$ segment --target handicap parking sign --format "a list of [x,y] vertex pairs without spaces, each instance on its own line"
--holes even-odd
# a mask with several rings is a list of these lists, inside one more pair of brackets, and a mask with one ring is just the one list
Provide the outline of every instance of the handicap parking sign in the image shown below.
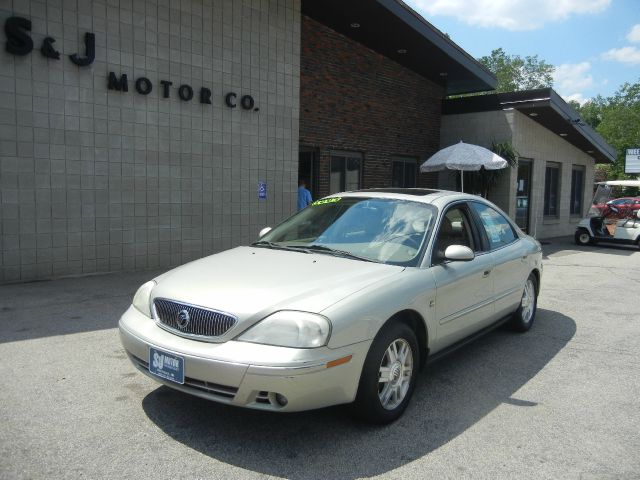
[[258,183],[258,198],[261,199],[266,199],[267,197],[267,186],[266,182],[262,181],[261,181],[259,182]]

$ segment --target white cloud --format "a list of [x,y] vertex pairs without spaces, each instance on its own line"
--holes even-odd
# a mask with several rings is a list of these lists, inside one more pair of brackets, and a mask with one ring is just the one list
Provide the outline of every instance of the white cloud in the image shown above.
[[588,61],[575,64],[562,64],[556,67],[553,74],[554,87],[565,100],[575,100],[582,104],[589,99],[584,95],[583,91],[593,87],[595,83],[593,77],[589,72],[592,66]]
[[629,42],[634,43],[640,43],[640,24],[637,24],[633,26],[629,32],[626,37]]
[[590,101],[590,98],[586,97],[581,93],[573,93],[575,94],[567,95],[561,95],[563,99],[567,102],[572,101],[572,100],[577,102],[582,105],[587,102]]
[[602,54],[602,58],[606,60],[610,60],[628,64],[632,65],[636,65],[640,64],[640,49],[634,46],[627,46],[620,48],[616,49],[612,49]]
[[574,15],[600,13],[610,5],[611,0],[539,0],[535,2],[528,0],[406,0],[412,7],[423,14],[428,18],[436,15],[452,16],[470,25],[484,27],[497,27],[509,30],[532,30],[542,27],[544,23],[562,20]]

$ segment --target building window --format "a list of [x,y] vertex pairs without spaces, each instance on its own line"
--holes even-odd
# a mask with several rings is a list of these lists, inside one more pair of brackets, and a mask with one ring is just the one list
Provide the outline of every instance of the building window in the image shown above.
[[417,161],[415,158],[405,157],[392,157],[392,187],[401,188],[412,188],[416,187],[417,169]]
[[362,167],[362,154],[355,152],[331,152],[331,158],[330,181],[330,194],[345,191],[356,190],[361,188]]
[[560,165],[556,163],[547,162],[546,166],[545,185],[544,208],[544,216],[558,216],[559,194]]
[[570,215],[582,215],[584,191],[584,184],[585,168],[582,166],[578,166],[574,165],[572,168],[571,189],[570,210]]

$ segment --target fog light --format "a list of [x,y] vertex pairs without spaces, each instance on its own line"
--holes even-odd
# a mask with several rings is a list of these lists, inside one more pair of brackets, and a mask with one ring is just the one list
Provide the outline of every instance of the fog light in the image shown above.
[[275,397],[276,398],[276,402],[282,407],[286,406],[288,404],[288,400],[287,399],[284,395],[277,393]]

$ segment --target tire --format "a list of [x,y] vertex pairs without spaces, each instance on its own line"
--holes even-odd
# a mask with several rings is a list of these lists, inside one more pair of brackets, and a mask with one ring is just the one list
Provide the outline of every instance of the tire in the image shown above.
[[574,239],[576,244],[582,246],[586,246],[592,243],[594,241],[593,240],[589,233],[586,229],[578,229],[574,235]]
[[[353,412],[356,417],[368,423],[385,424],[392,422],[399,418],[407,407],[413,392],[420,363],[418,343],[415,333],[408,325],[400,322],[394,322],[384,326],[375,338],[366,357],[361,375],[356,399],[353,405]],[[380,380],[385,374],[389,376],[385,383]],[[396,359],[392,358],[394,352],[400,353]],[[404,354],[404,361],[400,358]]]
[[514,313],[510,322],[512,329],[519,332],[525,332],[530,329],[534,322],[537,309],[537,302],[538,288],[537,279],[533,273],[529,275],[524,288],[520,306],[518,308]]

